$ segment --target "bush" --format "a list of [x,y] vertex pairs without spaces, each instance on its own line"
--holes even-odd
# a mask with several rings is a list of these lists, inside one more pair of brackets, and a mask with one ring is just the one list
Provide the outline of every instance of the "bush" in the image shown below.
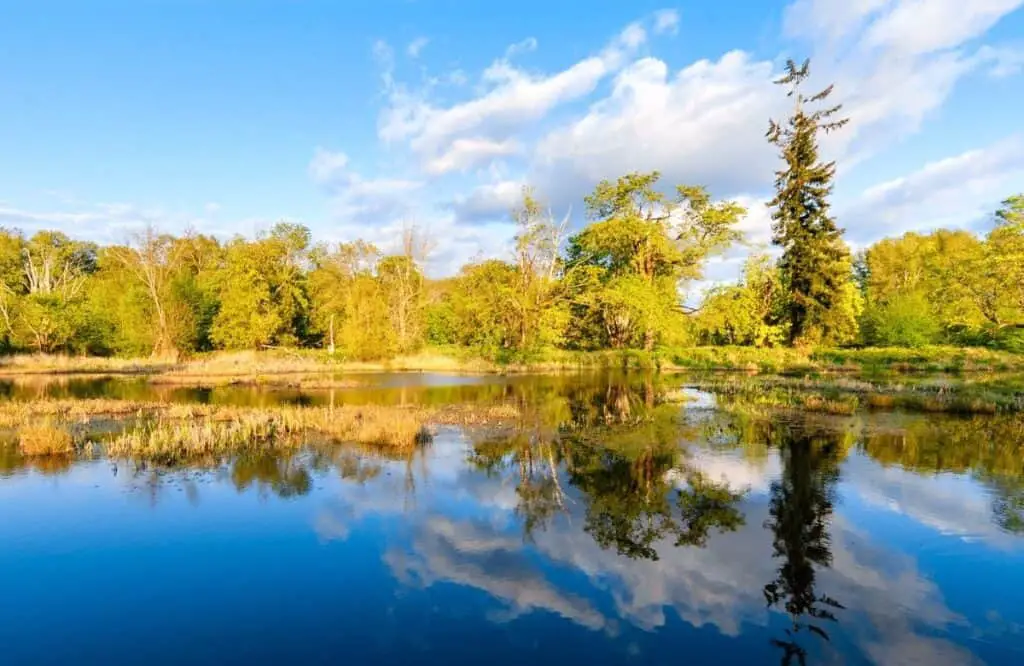
[[930,311],[929,304],[922,294],[900,294],[882,304],[874,304],[868,307],[863,316],[862,329],[865,340],[869,345],[918,348],[936,342],[941,332],[940,324]]

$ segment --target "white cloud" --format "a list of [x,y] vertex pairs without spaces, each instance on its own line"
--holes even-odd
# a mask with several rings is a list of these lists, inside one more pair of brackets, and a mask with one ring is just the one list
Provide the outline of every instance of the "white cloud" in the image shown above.
[[[626,58],[645,41],[646,35],[642,27],[632,23],[600,53],[578,62],[564,70],[550,75],[533,75],[513,66],[507,57],[500,59],[487,68],[482,78],[486,90],[482,95],[450,106],[436,106],[425,100],[422,93],[413,93],[403,87],[395,87],[389,91],[389,101],[379,120],[379,136],[386,142],[406,141],[411,151],[425,164],[444,167],[444,160],[437,161],[450,151],[452,142],[468,138],[502,144],[527,124],[544,118],[553,108],[591,93],[602,79],[624,64]],[[469,168],[477,164],[460,162],[461,168]],[[510,52],[519,52],[521,44],[510,48]],[[491,156],[479,155],[479,160],[488,160]]]
[[[326,158],[310,172],[342,170],[352,198],[401,200],[406,208],[435,209],[438,203],[408,198],[420,189],[421,178],[433,184],[447,177],[460,178],[457,188],[469,192],[442,207],[454,216],[440,224],[446,228],[501,220],[517,196],[520,182],[532,182],[556,211],[575,205],[600,180],[635,170],[660,170],[666,184],[684,183],[705,184],[715,196],[737,198],[752,210],[742,224],[750,242],[762,246],[770,243],[770,222],[763,202],[768,199],[778,156],[763,136],[768,117],[786,117],[790,103],[773,81],[778,75],[778,62],[735,50],[687,64],[640,54],[650,34],[675,34],[681,21],[678,10],[666,8],[628,25],[597,52],[557,69],[529,70],[513,60],[539,47],[532,36],[512,45],[473,79],[476,87],[456,85],[460,98],[442,98],[437,85],[469,80],[461,70],[428,78],[422,86],[394,81],[393,51],[384,41],[374,45],[374,55],[383,71],[386,103],[378,118],[379,140],[407,156],[414,175],[407,179],[365,180]],[[1022,61],[1017,47],[979,43],[981,37],[1022,0],[797,0],[785,8],[784,37],[812,57],[812,86],[835,81],[834,101],[842,103],[851,124],[823,141],[826,156],[840,160],[841,178],[858,164],[888,150],[900,140],[920,130],[925,120],[945,103],[961,79],[982,70],[995,77],[1016,74]],[[856,243],[891,231],[877,220],[908,216],[894,205],[875,206],[878,192],[869,192],[840,217]],[[940,218],[962,225],[972,220],[990,187],[977,177],[969,179],[975,202],[969,206],[947,206],[929,219],[934,227]],[[746,250],[739,249],[709,268],[708,284],[735,276]],[[364,219],[395,208],[366,203],[335,209]]]
[[505,180],[478,186],[469,195],[456,198],[451,206],[460,222],[474,223],[499,219],[508,219],[509,213],[522,196],[523,182],[514,180]]
[[680,18],[678,10],[672,9],[664,9],[656,12],[654,16],[654,30],[656,34],[677,34]]
[[330,195],[333,215],[341,224],[363,226],[394,226],[398,219],[409,213],[411,204],[410,194],[421,188],[423,183],[417,180],[394,178],[366,178],[349,168],[349,158],[343,153],[317,148],[308,168],[311,179],[323,187]]
[[870,240],[882,236],[942,227],[977,228],[990,216],[997,206],[1024,178],[1024,138],[1012,136],[990,146],[926,164],[918,171],[868,188],[860,197],[838,215],[840,223],[847,229],[847,235],[855,240]]
[[181,233],[188,229],[195,229],[207,234],[226,237],[244,230],[248,232],[251,221],[235,221],[227,223],[215,223],[207,217],[217,212],[218,208],[205,205],[202,213],[171,211],[160,208],[146,207],[130,203],[89,203],[76,201],[70,210],[52,211],[38,211],[9,206],[0,206],[0,226],[17,229],[29,235],[42,230],[60,231],[74,238],[106,243],[125,243],[133,233],[151,226],[161,231],[173,233]]
[[798,0],[787,8],[785,26],[788,35],[809,41],[812,47],[812,74],[815,80],[836,83],[835,101],[842,103],[851,123],[825,143],[850,165],[890,147],[893,142],[919,130],[927,116],[942,106],[962,78],[996,59],[996,53],[984,48],[970,48],[973,41],[987,32],[999,19],[1023,4],[1024,0],[978,0],[966,3],[961,0]]
[[[781,104],[771,87],[772,64],[753,61],[744,52],[732,51],[716,61],[701,60],[672,75],[667,64],[655,58],[645,58],[632,63],[616,76],[610,96],[596,101],[583,116],[548,133],[540,142],[536,154],[536,182],[551,183],[545,187],[557,189],[560,182],[589,184],[633,170],[661,170],[669,183],[705,183],[716,192],[757,191],[770,179],[776,156],[762,137],[767,119]],[[568,200],[576,199],[584,192],[565,193]]]
[[429,38],[422,36],[411,41],[408,45],[406,50],[408,55],[414,59],[419,57],[423,50],[429,43]]
[[905,0],[890,4],[889,11],[881,14],[868,30],[865,39],[865,45],[898,52],[921,54],[955,48],[990,29],[1000,18],[1022,5],[1022,0],[972,0],[968,3],[961,0]]
[[983,46],[979,51],[979,57],[985,61],[991,63],[991,67],[988,72],[990,77],[998,79],[1018,75],[1024,68],[1024,47],[1018,46],[1007,46],[997,47]]
[[447,151],[428,162],[425,166],[425,171],[432,175],[439,175],[456,171],[464,171],[476,165],[488,162],[495,158],[514,155],[523,151],[520,143],[513,139],[509,139],[502,141],[495,141],[484,138],[460,138],[454,140]]

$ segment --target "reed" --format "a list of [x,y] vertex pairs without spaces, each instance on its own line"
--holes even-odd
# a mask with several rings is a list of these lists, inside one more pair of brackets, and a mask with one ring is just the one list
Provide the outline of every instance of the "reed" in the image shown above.
[[75,449],[72,434],[65,429],[50,422],[34,424],[28,424],[18,430],[18,447],[22,455],[33,457],[44,456],[67,456],[73,453]]
[[432,412],[422,409],[375,406],[308,407],[280,407],[264,409],[206,406],[180,406],[166,411],[153,421],[136,426],[116,437],[107,446],[108,453],[115,457],[133,457],[167,463],[227,454],[296,448],[305,443],[307,436],[325,437],[332,441],[357,443],[399,449],[410,449],[430,438],[427,424]]

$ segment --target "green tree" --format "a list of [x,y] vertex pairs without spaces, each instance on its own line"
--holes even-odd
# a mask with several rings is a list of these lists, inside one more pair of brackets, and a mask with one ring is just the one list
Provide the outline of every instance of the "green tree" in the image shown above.
[[[6,278],[2,286],[3,292],[0,296],[0,315],[14,344],[43,352],[66,350],[89,351],[80,336],[85,327],[83,315],[84,289],[88,276],[95,272],[97,264],[97,249],[94,244],[75,241],[60,232],[40,231],[19,245],[13,238],[6,240]],[[15,268],[12,251],[20,248],[21,260],[20,274]]]
[[652,350],[659,336],[672,327],[681,325],[681,292],[687,282],[700,278],[707,257],[723,251],[740,236],[734,227],[745,211],[733,202],[712,203],[706,191],[698,187],[678,186],[675,200],[670,200],[655,188],[660,176],[658,172],[644,174],[635,173],[619,178],[616,182],[602,181],[585,201],[593,222],[569,241],[567,280],[574,320],[583,325],[579,330],[586,339],[577,338],[577,345],[624,347],[638,344]]
[[557,223],[536,198],[530,188],[524,188],[521,205],[511,212],[518,229],[515,239],[515,253],[518,287],[513,293],[517,316],[518,335],[515,344],[517,349],[526,351],[560,342],[567,322],[568,313],[561,298],[558,279],[562,264],[559,255],[560,247],[568,217]]
[[785,124],[770,120],[767,139],[779,148],[786,168],[776,172],[776,194],[770,203],[773,208],[773,242],[783,248],[780,266],[788,294],[787,305],[791,342],[801,344],[823,342],[846,342],[856,330],[856,300],[851,290],[852,266],[849,250],[842,239],[842,232],[829,213],[829,199],[833,186],[835,162],[821,162],[818,152],[818,133],[840,129],[847,119],[834,119],[841,105],[809,110],[807,106],[826,101],[832,91],[832,85],[807,98],[799,88],[809,75],[809,60],[799,66],[791,60],[787,62],[786,74],[775,83],[789,87],[788,95],[795,100],[794,113]]
[[322,245],[313,252],[313,269],[309,277],[314,328],[324,340],[328,351],[333,354],[340,348],[347,358],[368,360],[392,356],[398,349],[398,342],[392,325],[394,313],[378,275],[382,261],[376,247],[362,241],[339,244],[334,250]]
[[423,270],[431,245],[428,239],[414,227],[405,227],[402,234],[402,250],[400,254],[385,257],[377,263],[377,273],[388,309],[390,326],[393,332],[399,352],[406,353],[416,350],[422,343],[424,334],[425,276]]
[[517,267],[501,260],[487,260],[463,267],[448,296],[459,343],[476,349],[490,356],[496,356],[507,350],[514,349],[520,333],[516,307],[518,282]]
[[780,344],[787,338],[781,315],[783,291],[780,274],[767,255],[754,253],[747,259],[739,284],[715,288],[707,294],[695,319],[695,323],[700,340],[705,343],[734,345],[771,346]]
[[1001,208],[996,212],[996,226],[986,237],[986,256],[985,277],[1001,287],[992,323],[1001,329],[1008,328],[1024,329],[1024,195],[1017,195],[1004,201]]
[[866,309],[863,316],[862,333],[866,342],[872,345],[918,347],[937,342],[941,332],[938,320],[933,315],[927,298],[920,290],[904,293],[896,293],[882,302],[874,303]]
[[303,340],[307,330],[308,310],[305,263],[310,236],[308,229],[299,225],[278,223],[269,235],[250,241],[238,237],[228,244],[224,264],[218,277],[220,288],[220,306],[211,328],[210,336],[214,343],[224,348],[257,348],[276,345],[294,345]]

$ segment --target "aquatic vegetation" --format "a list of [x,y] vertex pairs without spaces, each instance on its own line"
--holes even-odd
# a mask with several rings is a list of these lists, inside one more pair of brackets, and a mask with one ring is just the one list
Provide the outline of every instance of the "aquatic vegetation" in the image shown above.
[[18,448],[23,455],[32,457],[41,456],[70,456],[75,450],[73,437],[68,430],[48,422],[37,424],[24,425],[18,432]]
[[44,417],[63,422],[87,421],[97,416],[123,417],[148,412],[173,409],[175,407],[164,403],[101,399],[47,399],[28,401],[12,401],[0,402],[0,427],[18,427],[40,417]]
[[293,448],[303,444],[307,435],[317,434],[333,440],[405,448],[412,447],[429,437],[426,424],[429,411],[375,406],[249,408],[183,406],[160,415],[155,421],[141,424],[122,433],[107,444],[108,454],[115,456],[142,458],[168,462],[192,457]]
[[721,376],[703,377],[693,382],[699,387],[721,396],[724,403],[732,409],[745,408],[789,408],[840,414],[850,414],[861,408],[877,410],[895,410],[973,414],[984,414],[1024,412],[1024,392],[1018,378],[1011,381],[998,375],[995,379],[982,376],[965,378],[945,376],[895,381],[893,377],[809,375],[802,377],[774,376],[755,376],[751,377]]
[[766,373],[797,374],[815,372],[840,373],[916,373],[998,371],[1003,372],[1024,370],[1024,355],[973,347],[934,346],[911,349],[903,348],[819,349],[805,350],[781,347],[769,348],[715,346],[674,349],[663,352],[668,359],[660,366],[664,369],[674,369],[759,372]]
[[286,448],[295,443],[294,439],[282,436],[277,422],[271,418],[250,418],[243,421],[228,421],[220,422],[207,419],[198,422],[186,421],[161,421],[123,433],[107,443],[108,454],[115,457],[129,457],[145,459],[163,463],[175,463],[186,459],[242,452]]
[[148,358],[125,358],[35,353],[0,357],[0,374],[70,374],[91,373],[146,374],[166,371],[176,366],[176,362],[170,359]]
[[69,429],[75,421],[86,427],[91,417],[114,425],[112,436],[95,435],[110,455],[169,462],[242,452],[253,452],[295,448],[314,438],[400,449],[409,449],[430,439],[430,425],[502,426],[514,423],[519,413],[516,407],[506,404],[484,405],[455,405],[443,408],[354,405],[315,407],[283,406],[257,408],[194,404],[168,404],[101,400],[89,401],[57,400],[28,403],[0,403],[0,422],[17,429],[24,453],[34,455],[66,454],[73,451]]

